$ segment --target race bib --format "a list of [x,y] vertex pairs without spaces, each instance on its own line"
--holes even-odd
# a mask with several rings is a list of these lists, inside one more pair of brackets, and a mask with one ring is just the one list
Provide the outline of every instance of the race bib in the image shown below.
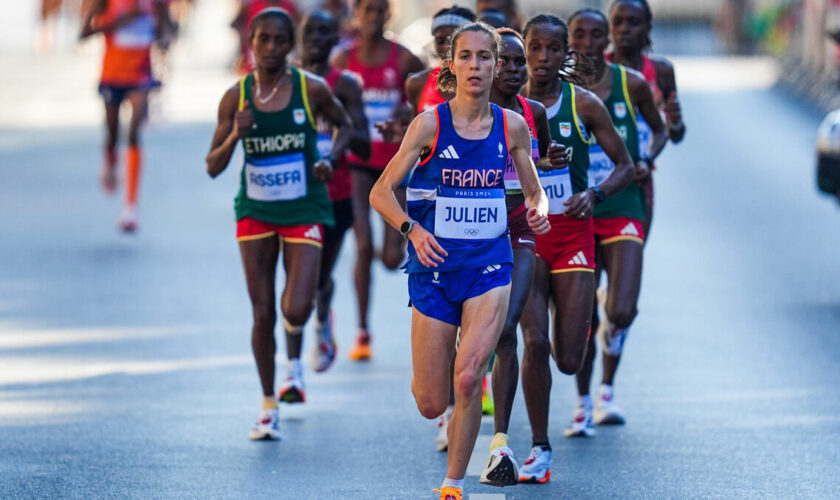
[[500,189],[469,189],[440,186],[437,193],[435,209],[435,236],[444,238],[468,240],[480,240],[493,239],[505,234],[507,227],[507,214],[504,191]]
[[648,125],[643,118],[639,114],[637,122],[639,149],[640,152],[649,152],[652,140],[652,131]]
[[155,24],[153,16],[149,15],[143,15],[126,25],[117,29],[114,36],[114,44],[119,47],[129,49],[144,49],[150,47],[154,40],[155,34]]
[[599,145],[592,145],[589,152],[590,158],[590,164],[588,172],[588,186],[593,187],[605,181],[611,174],[614,169],[614,165],[611,160]]
[[549,201],[549,214],[563,214],[567,207],[563,203],[572,196],[572,189],[570,173],[570,169],[567,167],[561,170],[554,170],[547,172],[539,171],[539,179]]
[[[508,156],[504,177],[505,190],[517,190],[521,191],[521,185],[510,153]],[[531,152],[532,159],[535,164],[540,159],[538,140],[532,137],[531,142],[532,147]]]
[[323,133],[319,133],[317,139],[317,147],[320,157],[322,158],[329,155],[331,151],[332,147],[332,136],[328,134]]
[[290,154],[261,159],[246,158],[245,171],[247,196],[251,199],[261,201],[285,201],[303,198],[307,192],[304,154],[300,152]]
[[382,135],[375,126],[376,123],[385,121],[391,119],[395,106],[395,102],[385,101],[372,101],[365,104],[365,113],[368,120],[370,138],[372,142],[383,142],[384,140]]

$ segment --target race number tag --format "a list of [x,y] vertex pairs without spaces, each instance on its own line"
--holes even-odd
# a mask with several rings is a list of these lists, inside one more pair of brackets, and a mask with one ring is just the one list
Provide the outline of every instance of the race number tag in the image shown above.
[[368,120],[370,139],[373,142],[384,142],[383,136],[375,126],[376,123],[386,121],[392,118],[393,111],[397,103],[390,101],[371,101],[364,104],[365,114]]
[[652,131],[641,115],[638,115],[637,124],[638,133],[639,149],[640,152],[649,152],[652,139]]
[[303,153],[297,153],[261,159],[246,158],[245,171],[247,196],[251,199],[261,201],[284,201],[298,199],[306,196],[307,191],[305,169],[305,162]]
[[[521,185],[513,161],[512,157],[509,153],[504,176],[504,181],[505,189],[509,191],[521,191]],[[540,159],[538,140],[535,138],[531,138],[531,155],[532,159],[535,164]]]
[[590,164],[588,172],[588,186],[593,187],[605,181],[611,174],[614,169],[614,164],[603,150],[600,145],[594,144],[590,146],[589,154],[590,156]]
[[500,189],[469,189],[440,186],[437,193],[435,211],[435,236],[444,238],[470,240],[480,240],[493,239],[505,234],[507,227],[507,214],[504,191]]
[[567,167],[563,169],[554,170],[547,172],[539,171],[539,179],[549,201],[549,214],[563,214],[567,207],[563,203],[572,196],[572,189],[570,173],[570,169]]
[[153,16],[149,15],[143,15],[126,25],[117,29],[114,36],[114,43],[117,47],[129,49],[145,49],[151,46],[154,40],[155,34],[155,24]]
[[319,133],[317,139],[317,147],[320,157],[322,158],[329,155],[331,153],[332,145],[332,135],[325,133]]

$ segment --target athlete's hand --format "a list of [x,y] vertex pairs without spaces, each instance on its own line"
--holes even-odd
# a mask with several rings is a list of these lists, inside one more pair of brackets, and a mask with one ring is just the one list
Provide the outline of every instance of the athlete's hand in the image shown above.
[[330,181],[333,177],[334,169],[331,161],[327,159],[319,159],[313,166],[313,174],[315,178],[325,183]]
[[402,141],[407,129],[406,125],[393,119],[389,119],[384,121],[375,123],[374,125],[377,130],[382,134],[384,142],[389,143],[398,143]]
[[568,217],[580,220],[584,220],[590,217],[593,213],[594,201],[594,194],[588,189],[575,194],[563,203],[568,207],[562,214]]
[[681,108],[675,91],[671,91],[667,97],[664,107],[664,110],[666,117],[668,123],[677,124],[682,122]]
[[646,180],[650,175],[650,165],[648,161],[644,160],[641,160],[636,163],[634,171],[634,177],[635,181],[640,183]]
[[246,135],[248,131],[254,128],[255,122],[254,116],[249,106],[249,103],[246,99],[242,110],[237,110],[235,114],[235,131],[238,138],[241,139]]
[[528,224],[532,231],[536,234],[545,234],[549,232],[551,228],[550,224],[546,215],[540,214],[536,207],[528,209],[527,216],[526,215]]
[[448,254],[440,245],[434,236],[419,224],[415,224],[409,233],[408,238],[412,242],[419,261],[426,267],[438,267],[438,263],[444,262],[444,257]]
[[552,169],[562,169],[567,167],[570,161],[569,154],[571,150],[567,150],[565,146],[552,141],[547,152],[547,156]]

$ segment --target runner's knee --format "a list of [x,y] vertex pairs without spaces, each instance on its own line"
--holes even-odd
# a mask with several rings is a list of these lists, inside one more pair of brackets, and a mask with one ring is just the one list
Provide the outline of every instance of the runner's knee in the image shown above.
[[254,304],[253,309],[254,332],[273,332],[276,321],[276,312],[272,304]]
[[515,353],[517,347],[516,324],[511,325],[505,325],[498,342],[496,350],[497,353],[513,351]]
[[464,398],[467,400],[477,397],[480,393],[481,389],[481,384],[483,380],[483,371],[472,367],[468,367],[455,372],[454,377],[454,387],[456,398]]
[[308,318],[313,307],[313,301],[309,300],[302,300],[298,297],[283,300],[282,308],[283,316],[288,323],[292,325],[299,326],[304,325]]
[[402,251],[400,250],[395,252],[393,251],[388,252],[388,251],[383,252],[382,261],[385,267],[389,270],[395,270],[399,268],[402,262],[403,258]]
[[583,356],[575,356],[572,354],[565,354],[554,357],[558,359],[557,364],[559,370],[566,375],[573,375],[579,372],[583,365]]
[[551,352],[551,343],[547,337],[540,335],[526,335],[524,338],[524,356],[541,363],[547,362]]
[[607,315],[612,323],[619,328],[628,328],[633,321],[637,313],[636,306],[617,304],[612,307],[607,306]]

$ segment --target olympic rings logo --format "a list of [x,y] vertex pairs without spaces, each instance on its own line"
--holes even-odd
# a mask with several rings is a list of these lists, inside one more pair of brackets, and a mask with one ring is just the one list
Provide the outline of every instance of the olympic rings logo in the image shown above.
[[464,229],[464,231],[465,235],[472,236],[477,236],[479,234],[479,230],[474,228],[466,228],[468,229]]

